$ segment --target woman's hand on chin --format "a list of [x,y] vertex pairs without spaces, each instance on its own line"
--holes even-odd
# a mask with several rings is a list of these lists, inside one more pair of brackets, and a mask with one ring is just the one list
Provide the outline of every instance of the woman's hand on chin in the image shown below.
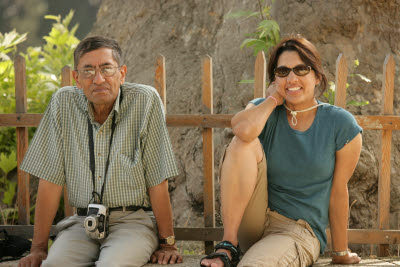
[[283,101],[284,99],[282,95],[283,95],[283,89],[278,87],[280,86],[278,85],[275,81],[271,83],[267,89],[266,92],[267,97],[270,96],[274,97],[276,99],[277,103],[278,106],[283,104]]

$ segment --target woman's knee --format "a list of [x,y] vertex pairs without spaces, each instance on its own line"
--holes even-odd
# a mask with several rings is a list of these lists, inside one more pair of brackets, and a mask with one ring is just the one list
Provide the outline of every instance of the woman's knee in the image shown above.
[[258,159],[260,155],[261,152],[262,154],[262,147],[260,142],[258,138],[254,140],[251,142],[245,142],[235,136],[227,148],[226,153],[226,158],[234,157],[235,158],[244,158],[248,159],[249,157],[251,158]]

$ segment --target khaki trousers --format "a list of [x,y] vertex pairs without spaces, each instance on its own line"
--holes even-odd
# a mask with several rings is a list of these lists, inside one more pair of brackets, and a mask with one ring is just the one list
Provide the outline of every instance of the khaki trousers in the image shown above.
[[146,212],[141,209],[135,212],[129,211],[117,211],[111,212],[109,219],[109,233],[108,237],[100,241],[90,239],[86,235],[84,227],[84,222],[85,216],[80,216],[74,215],[63,220],[57,224],[57,229],[60,231],[55,241],[51,247],[47,258],[41,265],[45,267],[50,266],[108,266],[142,266],[148,262],[152,253],[158,248],[158,239],[155,225],[153,221],[154,216],[152,212]]
[[257,180],[254,192],[245,210],[238,233],[239,244],[241,248],[245,253],[238,266],[241,267],[253,267],[284,266],[297,267],[309,266],[316,262],[319,256],[320,248],[319,240],[318,240],[309,224],[303,220],[299,220],[295,221],[268,209],[267,172],[267,163],[264,155],[263,160],[258,163]]

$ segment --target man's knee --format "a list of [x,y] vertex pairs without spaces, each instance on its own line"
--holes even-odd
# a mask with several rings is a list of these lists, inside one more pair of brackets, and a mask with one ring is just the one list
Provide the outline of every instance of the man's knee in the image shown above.
[[136,267],[140,267],[146,264],[150,259],[151,255],[153,252],[153,248],[146,246],[147,248],[140,246],[131,246],[133,247],[122,249],[116,249],[102,250],[99,257],[98,261],[96,261],[96,266],[103,267],[114,267],[112,266],[118,267],[127,266]]

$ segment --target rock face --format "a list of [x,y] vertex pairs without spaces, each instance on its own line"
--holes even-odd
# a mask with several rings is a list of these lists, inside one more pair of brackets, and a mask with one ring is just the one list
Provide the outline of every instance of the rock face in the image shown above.
[[[98,12],[97,20],[91,33],[106,35],[118,40],[124,52],[124,62],[128,67],[127,80],[154,85],[154,67],[157,54],[163,54],[166,59],[167,87],[167,114],[201,114],[201,61],[206,54],[213,58],[214,96],[214,113],[227,114],[235,113],[244,108],[253,95],[253,85],[237,83],[243,79],[253,78],[255,57],[250,49],[239,49],[246,34],[254,32],[259,19],[225,19],[225,15],[231,11],[246,10],[257,10],[259,1],[251,0],[167,0],[124,0],[104,0]],[[336,1],[280,0],[273,3],[271,13],[281,27],[281,36],[292,33],[300,33],[313,42],[321,53],[328,80],[334,81],[335,63],[339,53],[343,53],[349,65],[349,73],[359,73],[373,80],[369,84],[357,76],[349,77],[348,100],[368,100],[371,104],[363,107],[348,106],[348,110],[354,114],[377,115],[381,113],[382,97],[382,68],[386,53],[392,53],[399,63],[400,39],[400,0],[394,0],[340,0]],[[201,128],[168,128],[181,171],[180,175],[170,180],[170,188],[177,226],[197,227],[203,225],[202,209],[203,195]],[[350,228],[377,228],[378,171],[380,150],[379,146],[380,132],[366,129],[363,134],[363,147],[360,160],[349,186],[351,202],[356,201],[351,210]],[[400,135],[394,130],[392,145],[391,228],[398,229],[400,209],[400,156]],[[215,148],[215,170],[217,170],[223,145],[229,142],[232,134],[230,129],[216,129],[214,138]],[[400,114],[399,100],[400,95],[395,89],[394,114]],[[359,59],[360,65],[355,71],[352,61]],[[396,70],[395,88],[398,84],[400,75]],[[219,211],[219,202],[215,205]]]

